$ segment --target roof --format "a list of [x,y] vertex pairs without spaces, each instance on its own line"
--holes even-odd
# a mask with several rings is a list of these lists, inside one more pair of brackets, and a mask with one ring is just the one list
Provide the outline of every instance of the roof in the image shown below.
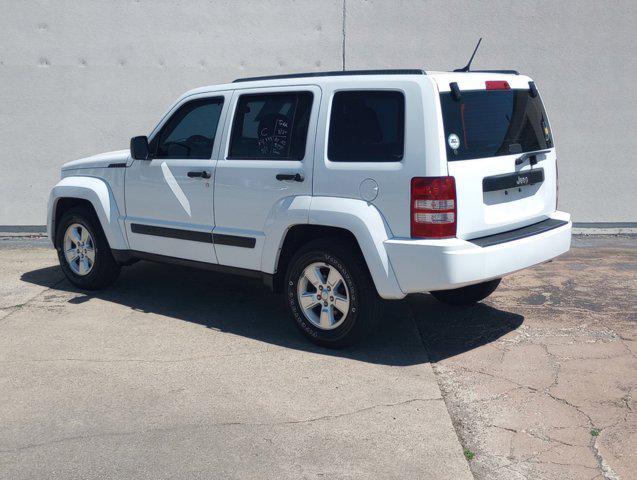
[[421,69],[378,69],[376,70],[352,70],[334,71],[312,72],[279,75],[263,76],[239,78],[234,80],[233,83],[242,82],[266,80],[288,79],[297,78],[317,77],[340,76],[367,75],[426,75],[425,71]]
[[441,91],[449,91],[449,82],[455,81],[459,82],[462,89],[477,88],[484,88],[484,79],[496,80],[500,79],[509,81],[513,89],[528,87],[529,78],[512,70],[478,70],[466,72],[428,71],[421,69],[376,69],[374,70],[357,70],[310,72],[291,74],[238,78],[231,83],[204,86],[190,90],[180,97],[179,101],[186,97],[198,94],[247,88],[303,85],[307,84],[308,80],[314,79],[318,83],[323,83],[329,81],[347,81],[351,78],[362,77],[368,77],[371,81],[374,77],[382,77],[391,76],[418,79],[428,78],[436,83]]

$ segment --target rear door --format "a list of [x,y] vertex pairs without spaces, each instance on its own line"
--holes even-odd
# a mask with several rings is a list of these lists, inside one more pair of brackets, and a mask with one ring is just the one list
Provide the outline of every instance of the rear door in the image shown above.
[[556,209],[556,156],[551,132],[546,113],[536,89],[530,87],[528,76],[499,76],[494,79],[487,74],[459,74],[439,83],[441,107],[449,175],[455,177],[458,206],[457,233],[458,238],[471,239],[517,228],[544,220]]
[[[215,249],[220,264],[254,270],[261,270],[261,258],[268,222],[278,210],[286,209],[293,215],[296,211],[298,223],[306,223],[312,187],[313,148],[321,91],[317,86],[297,86],[248,89],[235,91],[231,104],[232,117],[228,121],[223,143],[225,147],[222,159],[217,163],[214,194],[215,228],[213,234]],[[297,209],[291,204],[300,197],[307,199]]]

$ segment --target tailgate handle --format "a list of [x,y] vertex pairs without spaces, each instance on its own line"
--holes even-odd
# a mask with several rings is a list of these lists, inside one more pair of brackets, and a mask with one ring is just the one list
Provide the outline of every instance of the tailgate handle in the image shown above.
[[527,171],[508,174],[497,175],[488,177],[484,177],[482,182],[483,186],[483,192],[489,192],[514,188],[540,183],[544,181],[544,172],[543,168],[538,168]]

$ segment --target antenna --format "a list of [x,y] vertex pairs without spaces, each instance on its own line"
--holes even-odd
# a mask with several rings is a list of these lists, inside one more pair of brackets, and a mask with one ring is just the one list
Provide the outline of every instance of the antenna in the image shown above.
[[467,65],[459,69],[455,69],[454,72],[469,72],[471,64],[480,45],[482,40],[482,37],[480,37],[476,46],[471,56]]

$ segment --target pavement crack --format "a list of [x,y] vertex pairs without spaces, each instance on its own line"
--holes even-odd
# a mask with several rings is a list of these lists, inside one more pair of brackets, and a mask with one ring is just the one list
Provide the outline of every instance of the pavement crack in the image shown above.
[[7,314],[0,318],[0,324],[5,323],[8,318],[15,313],[23,309],[40,296],[51,290],[55,288],[60,284],[65,281],[64,277],[59,280],[55,282],[51,285],[35,294],[22,303],[2,308],[10,310]]
[[410,404],[416,402],[420,402],[441,401],[444,399],[437,397],[432,398],[415,398],[395,403],[377,404],[351,411],[339,414],[329,415],[300,420],[293,420],[280,422],[261,424],[255,424],[258,426],[272,426],[294,424],[310,423],[323,420],[330,420],[349,416],[379,408],[388,408]]
[[597,437],[593,437],[591,444],[591,448],[598,464],[598,467],[602,474],[604,479],[609,480],[621,480],[617,475],[607,463],[603,457],[597,445]]
[[[597,436],[591,436],[590,448],[598,464],[598,468],[606,480],[620,480],[618,476],[617,476],[606,462],[602,456],[597,445],[597,439],[603,430],[598,428],[597,431],[599,432]],[[556,396],[552,394],[546,388],[545,393],[551,398],[568,406],[587,418],[591,429],[595,429],[594,424],[590,416],[584,412],[581,408],[562,398]]]
[[578,406],[574,404],[563,398],[557,396],[551,393],[548,388],[544,390],[544,394],[545,394],[552,399],[565,405],[573,409],[580,414],[586,418],[590,427],[590,428],[594,428],[594,424],[590,416],[586,413]]
[[16,453],[25,450],[33,449],[41,447],[80,440],[84,441],[89,439],[128,436],[143,434],[152,434],[203,428],[218,428],[239,426],[252,427],[271,427],[291,425],[306,424],[326,420],[332,420],[354,415],[379,408],[391,408],[419,402],[443,401],[441,398],[413,398],[399,402],[376,404],[351,411],[338,414],[320,416],[306,419],[294,420],[289,420],[277,422],[218,422],[194,424],[153,429],[149,430],[141,430],[114,432],[102,432],[93,434],[68,436],[44,442],[34,443],[25,445],[12,449],[0,450],[0,453]]

